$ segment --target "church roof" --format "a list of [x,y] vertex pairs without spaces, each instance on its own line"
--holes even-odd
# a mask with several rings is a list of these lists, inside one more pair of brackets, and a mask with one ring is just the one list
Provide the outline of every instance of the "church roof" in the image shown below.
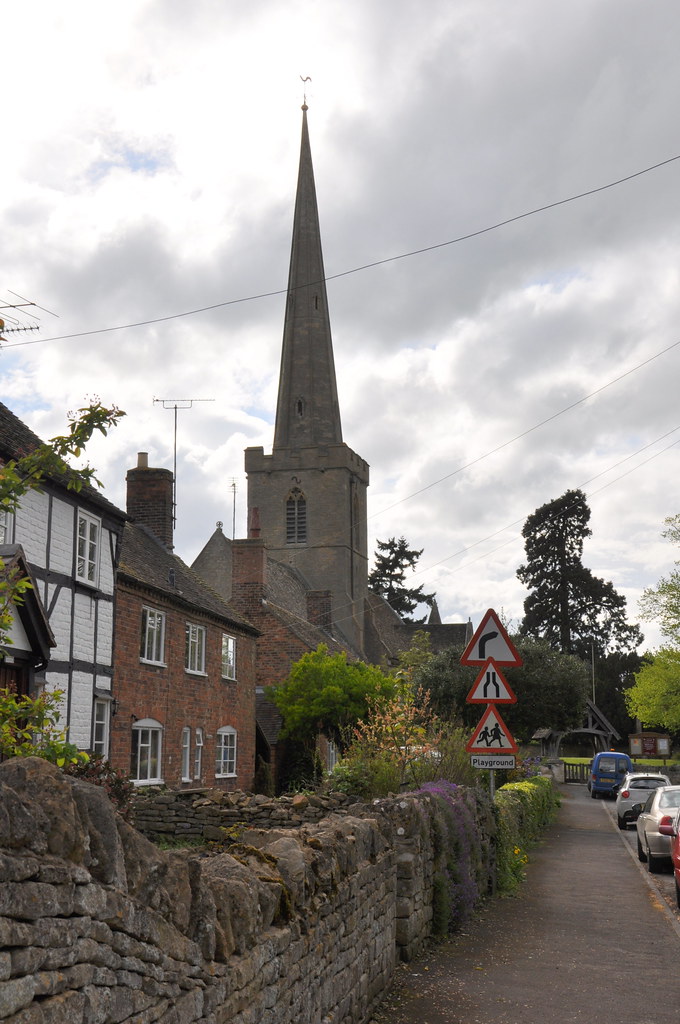
[[365,646],[367,660],[375,664],[394,664],[399,654],[409,649],[413,641],[414,634],[418,631],[428,632],[432,652],[437,653],[447,648],[453,647],[463,649],[472,636],[472,623],[443,623],[430,620],[426,623],[417,623],[405,622],[381,595],[368,591],[366,603],[366,617]]
[[192,568],[226,601],[230,601],[232,596],[232,542],[223,533],[219,523],[216,529],[192,564]]
[[274,440],[274,449],[343,443],[332,344],[316,193],[307,121],[307,107],[304,103],[300,159],[294,218]]
[[307,619],[307,603],[306,594],[311,587],[298,570],[268,557],[267,562],[267,598],[272,603],[286,609],[294,615],[303,619]]

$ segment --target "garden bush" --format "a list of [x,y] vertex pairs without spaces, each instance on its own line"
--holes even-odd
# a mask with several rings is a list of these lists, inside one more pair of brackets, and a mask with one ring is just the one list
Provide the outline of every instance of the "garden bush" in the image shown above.
[[546,776],[538,776],[519,782],[506,784],[497,791],[494,804],[497,823],[497,887],[500,894],[509,894],[515,890],[524,876],[524,869],[528,859],[528,850],[536,841],[542,830],[552,822],[559,805],[559,797],[551,779]]

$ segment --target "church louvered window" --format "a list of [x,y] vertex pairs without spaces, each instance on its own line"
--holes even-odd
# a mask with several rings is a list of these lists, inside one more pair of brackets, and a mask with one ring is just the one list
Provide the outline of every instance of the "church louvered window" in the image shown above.
[[290,492],[286,502],[286,544],[306,543],[307,537],[306,501],[303,494],[297,487]]

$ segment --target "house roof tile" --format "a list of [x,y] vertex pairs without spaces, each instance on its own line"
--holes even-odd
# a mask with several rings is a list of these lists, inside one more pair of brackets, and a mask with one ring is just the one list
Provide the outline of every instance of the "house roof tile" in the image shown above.
[[260,633],[246,618],[239,613],[208,585],[199,574],[183,562],[180,557],[170,552],[148,528],[140,524],[127,522],[124,529],[119,564],[119,579],[149,588],[184,605],[212,615],[255,635]]

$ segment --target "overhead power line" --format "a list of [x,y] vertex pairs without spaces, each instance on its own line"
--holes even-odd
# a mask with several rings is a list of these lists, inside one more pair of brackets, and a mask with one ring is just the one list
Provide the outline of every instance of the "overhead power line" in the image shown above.
[[[519,221],[619,186],[641,176],[680,160],[679,154],[613,181],[560,200],[555,201],[448,240],[368,263],[325,277],[326,283],[377,267],[427,253],[472,239]],[[286,294],[287,287],[240,297],[173,314],[125,324],[62,335],[44,339],[33,339],[6,345],[6,348],[73,339],[149,326],[212,311],[230,306]],[[307,287],[323,283],[309,281]]]
[[446,474],[373,514],[368,518],[372,519],[417,496],[460,473],[476,465],[485,459],[499,452],[543,426],[582,404],[650,363],[680,345],[680,340],[663,349],[633,367],[570,404],[486,452]]

